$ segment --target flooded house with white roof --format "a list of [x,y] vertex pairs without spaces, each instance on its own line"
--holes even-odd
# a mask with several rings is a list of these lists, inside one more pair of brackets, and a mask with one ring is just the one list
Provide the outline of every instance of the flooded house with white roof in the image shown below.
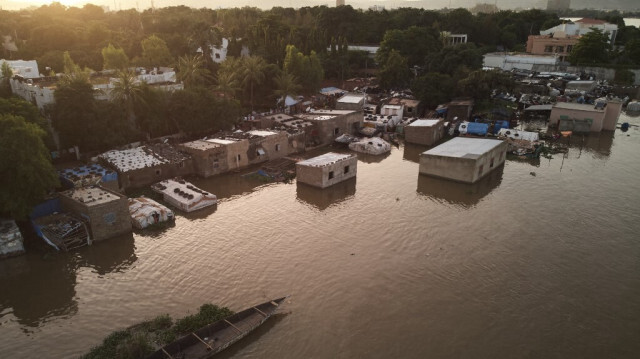
[[325,154],[296,163],[296,176],[298,182],[321,188],[325,188],[348,179],[356,176],[357,172],[357,157],[353,154],[343,154],[330,152]]
[[367,95],[360,93],[347,93],[338,99],[336,103],[336,110],[344,110],[361,111],[365,102],[366,98],[364,97]]
[[227,161],[227,148],[222,144],[214,142],[210,140],[197,140],[178,145],[182,151],[191,155],[194,165],[196,174],[205,178],[226,172],[230,169]]
[[138,188],[146,186],[164,179],[180,176],[186,176],[194,173],[193,159],[189,155],[179,151],[170,144],[160,143],[162,144],[149,144],[131,149],[121,150],[112,150],[99,155],[99,159],[109,166],[115,169],[118,173],[120,188],[124,190],[130,188]]
[[475,138],[457,137],[425,152],[420,155],[420,161],[419,172],[422,174],[445,178],[461,182],[474,183],[505,162],[507,147],[507,143],[499,140]]
[[444,119],[419,119],[404,127],[405,141],[409,143],[431,146],[444,137]]
[[71,213],[84,220],[88,227],[92,241],[98,241],[124,234],[132,232],[132,228],[127,197],[114,191],[98,186],[91,186],[68,190],[60,193],[60,203],[64,211]]
[[306,142],[308,147],[332,144],[335,138],[342,134],[348,134],[355,135],[359,128],[363,126],[363,121],[362,111],[342,110],[317,110],[313,109],[306,113],[296,115],[296,117],[306,122],[312,123],[314,127],[311,131],[307,132]]

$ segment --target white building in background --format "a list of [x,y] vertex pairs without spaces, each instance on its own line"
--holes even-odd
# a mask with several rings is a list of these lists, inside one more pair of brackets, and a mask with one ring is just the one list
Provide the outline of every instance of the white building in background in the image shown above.
[[14,75],[19,75],[27,79],[31,79],[40,77],[38,66],[36,60],[31,60],[27,61],[23,60],[8,60],[0,59],[0,68],[4,62],[8,63]]
[[519,69],[531,71],[535,65],[558,65],[560,58],[554,55],[536,55],[524,53],[513,53],[498,52],[494,53],[488,53],[484,55],[483,66],[486,68],[500,69],[505,71],[509,71],[513,69]]
[[581,36],[591,32],[593,28],[601,30],[603,33],[608,34],[610,44],[614,44],[618,30],[618,26],[615,24],[611,24],[603,20],[584,18],[573,22],[569,22],[555,26],[546,30],[540,31],[540,35],[544,35],[563,34],[569,36],[576,35]]
[[[210,55],[213,62],[217,63],[221,63],[225,61],[227,57],[227,54],[229,45],[229,41],[227,38],[223,38],[220,46],[209,45]],[[250,56],[249,47],[242,45],[240,56],[243,57]],[[203,53],[202,48],[198,48],[197,53]]]
[[468,38],[467,34],[453,34],[447,31],[440,32],[445,45],[449,46],[460,44],[467,43]]

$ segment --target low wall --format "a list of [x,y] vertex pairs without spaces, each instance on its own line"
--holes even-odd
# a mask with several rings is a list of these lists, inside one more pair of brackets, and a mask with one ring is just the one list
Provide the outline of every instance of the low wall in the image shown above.
[[[558,65],[534,65],[532,70],[538,72],[565,72],[576,73],[580,72],[591,73],[595,74],[597,80],[602,80],[613,81],[615,77],[616,71],[615,69],[598,67],[572,66]],[[627,69],[635,74],[635,80],[634,85],[640,85],[640,69]]]

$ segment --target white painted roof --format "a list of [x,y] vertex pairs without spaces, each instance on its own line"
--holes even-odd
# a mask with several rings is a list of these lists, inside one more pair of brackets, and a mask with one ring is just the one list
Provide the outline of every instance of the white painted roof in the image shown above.
[[344,154],[338,153],[330,152],[325,154],[305,160],[297,163],[298,165],[314,167],[321,167],[341,161],[349,158],[354,156],[351,154]]
[[205,140],[208,142],[225,145],[235,143],[239,141],[226,139],[213,138],[215,139],[211,139]]
[[502,143],[504,141],[489,139],[472,138],[460,137],[455,137],[455,138],[427,151],[423,152],[423,155],[429,155],[460,158],[476,158],[485,153],[491,150]]
[[115,201],[121,198],[120,197],[101,188],[97,187],[84,187],[76,189],[69,190],[62,193],[67,196],[90,207]]
[[430,127],[434,126],[441,121],[437,119],[418,119],[407,126],[418,127]]
[[354,94],[347,94],[340,98],[337,102],[342,103],[348,103],[357,104],[363,101],[364,99],[364,95]]
[[170,162],[166,159],[162,158],[146,153],[143,149],[143,147],[137,147],[137,148],[119,151],[113,150],[104,153],[99,156],[103,158],[112,165],[116,167],[121,172],[125,172],[138,169],[160,165],[166,163]]
[[262,137],[266,137],[278,134],[275,132],[269,131],[253,130],[248,132],[249,134]]
[[344,115],[352,113],[357,111],[351,110],[329,110],[321,109],[318,109],[310,111],[310,113],[315,114],[322,114],[339,115]]
[[530,141],[539,141],[539,134],[536,132],[522,131],[520,130],[501,128],[498,133],[498,136],[502,136],[507,137],[514,139],[518,139]]

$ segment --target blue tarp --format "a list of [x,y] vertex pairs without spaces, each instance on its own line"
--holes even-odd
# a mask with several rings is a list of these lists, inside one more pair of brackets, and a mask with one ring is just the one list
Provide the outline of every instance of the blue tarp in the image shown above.
[[45,201],[35,206],[32,211],[29,217],[33,220],[34,219],[50,215],[57,212],[61,212],[61,207],[60,203],[59,198],[55,197],[57,198],[52,198]]
[[467,132],[467,134],[475,135],[484,136],[487,134],[489,125],[485,123],[481,123],[471,122],[472,123],[468,123]]
[[117,181],[118,179],[116,172],[105,168],[98,164],[91,164],[89,165],[76,167],[62,170],[59,172],[63,183],[65,185],[69,188],[74,188],[73,182],[74,182],[72,177],[81,177],[89,175],[91,173],[101,175],[102,179],[100,180],[103,182]]
[[327,88],[322,88],[320,91],[321,94],[326,95],[331,95],[343,93],[345,92],[344,90],[334,87],[325,87]]
[[509,127],[509,121],[503,120],[498,120],[494,122],[493,134],[497,134],[502,128],[508,129]]

